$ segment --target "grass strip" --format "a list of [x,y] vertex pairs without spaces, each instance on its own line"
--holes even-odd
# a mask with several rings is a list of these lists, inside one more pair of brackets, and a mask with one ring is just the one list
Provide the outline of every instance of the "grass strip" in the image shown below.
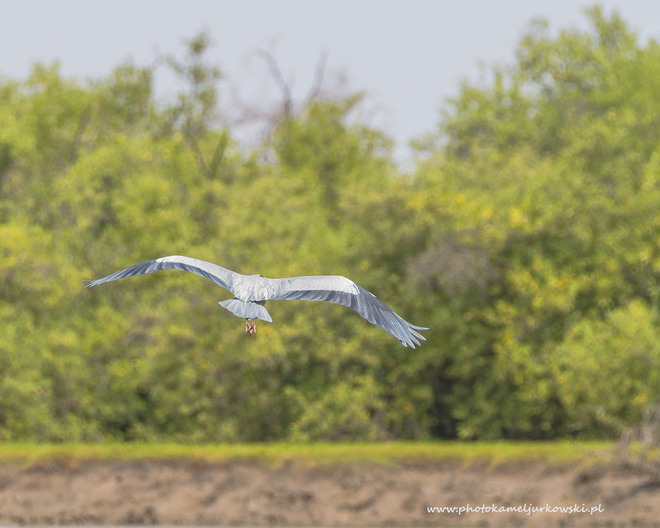
[[310,443],[306,444],[278,443],[195,445],[160,443],[49,444],[0,443],[0,463],[25,463],[30,464],[54,462],[117,461],[184,461],[208,463],[219,463],[244,460],[253,460],[276,466],[291,462],[314,466],[350,463],[396,464],[401,463],[429,463],[451,461],[466,463],[491,463],[497,465],[521,462],[541,462],[563,464],[582,461],[599,456],[613,448],[613,442],[576,442],[568,441],[546,442],[469,442],[440,441],[434,442],[338,443]]

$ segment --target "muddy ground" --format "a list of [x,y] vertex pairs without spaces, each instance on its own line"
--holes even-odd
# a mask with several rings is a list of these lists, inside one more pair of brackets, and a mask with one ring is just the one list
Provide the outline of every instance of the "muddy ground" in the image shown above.
[[[562,467],[520,463],[494,467],[488,463],[467,466],[457,462],[400,465],[393,467],[363,464],[311,468],[291,463],[275,468],[249,461],[207,465],[200,462],[62,462],[29,466],[6,463],[0,466],[0,525],[129,525],[134,524],[244,526],[472,526],[480,527],[553,526],[660,526],[660,483],[627,469],[608,467]],[[589,513],[478,511],[482,505],[501,507],[600,507],[601,511]],[[468,513],[428,513],[427,506],[466,506],[476,510]]]

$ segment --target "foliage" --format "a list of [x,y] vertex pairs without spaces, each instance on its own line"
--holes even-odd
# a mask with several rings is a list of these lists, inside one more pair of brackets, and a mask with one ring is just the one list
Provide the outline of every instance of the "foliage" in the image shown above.
[[[652,40],[642,47],[620,17],[589,9],[591,30],[565,30],[553,36],[544,22],[536,20],[521,39],[514,64],[494,67],[491,80],[478,85],[467,82],[446,106],[436,131],[417,142],[421,149],[414,170],[405,174],[392,160],[390,139],[360,122],[362,94],[316,98],[278,120],[270,138],[258,148],[246,151],[214,117],[222,79],[220,68],[204,60],[211,38],[203,33],[187,42],[187,55],[165,61],[183,82],[174,103],[153,98],[153,70],[126,63],[93,83],[62,78],[57,65],[36,65],[26,81],[2,80],[0,86],[0,439],[16,441],[166,441],[205,442],[424,439],[429,438],[542,439],[568,437],[611,438],[660,401],[660,389],[653,367],[657,361],[660,259],[660,46]],[[430,327],[427,344],[412,351],[345,308],[319,303],[272,303],[273,325],[260,324],[258,338],[244,339],[241,322],[215,305],[229,295],[193,274],[162,273],[85,290],[82,279],[102,276],[134,263],[171,253],[211,260],[238,271],[268,275],[344,274],[379,296],[410,322]]]
[[615,433],[622,434],[630,424],[640,423],[646,413],[651,412],[650,398],[660,393],[660,331],[658,314],[637,300],[609,313],[604,320],[582,320],[570,331],[552,359],[558,396],[568,411],[569,429],[586,434],[598,434],[603,430],[611,429]]
[[[462,346],[444,350],[444,361],[434,366],[441,382],[435,398],[456,418],[453,431],[463,438],[543,438],[577,434],[572,418],[577,410],[570,407],[550,365],[559,346],[570,357],[575,341],[564,342],[573,327],[583,321],[606,320],[610,311],[636,301],[650,307],[658,304],[660,197],[656,168],[660,129],[654,121],[660,107],[653,65],[660,65],[660,48],[653,42],[643,49],[637,46],[635,37],[615,14],[607,19],[599,8],[588,11],[593,30],[586,32],[570,30],[551,38],[544,23],[535,22],[519,46],[516,66],[495,68],[492,86],[479,87],[466,84],[445,115],[436,141],[427,140],[426,158],[419,170],[420,196],[414,199],[427,219],[434,248],[428,251],[424,265],[429,285],[457,301],[450,285],[458,280],[466,289],[471,282],[476,298],[462,296],[465,324],[473,330],[468,351]],[[611,427],[599,427],[588,434],[612,435]],[[443,211],[447,221],[433,223],[433,211]],[[635,419],[611,408],[618,422]],[[658,401],[659,393],[650,391],[649,400]]]

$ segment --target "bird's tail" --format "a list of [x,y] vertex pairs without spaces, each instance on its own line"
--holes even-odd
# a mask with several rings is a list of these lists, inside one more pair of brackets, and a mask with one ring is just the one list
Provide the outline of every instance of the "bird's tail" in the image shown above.
[[272,322],[272,319],[270,315],[263,305],[256,302],[245,302],[235,298],[219,302],[219,304],[237,316],[248,319],[253,319],[257,318],[268,322]]

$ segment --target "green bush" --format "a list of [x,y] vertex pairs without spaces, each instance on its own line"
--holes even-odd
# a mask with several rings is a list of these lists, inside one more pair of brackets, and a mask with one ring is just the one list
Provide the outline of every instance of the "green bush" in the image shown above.
[[603,321],[584,319],[569,331],[565,339],[556,349],[552,359],[552,369],[559,399],[567,410],[568,428],[574,434],[604,438],[620,435],[624,430],[641,422],[644,412],[649,410],[660,401],[660,318],[657,312],[639,301],[633,301],[627,306],[611,311]]

